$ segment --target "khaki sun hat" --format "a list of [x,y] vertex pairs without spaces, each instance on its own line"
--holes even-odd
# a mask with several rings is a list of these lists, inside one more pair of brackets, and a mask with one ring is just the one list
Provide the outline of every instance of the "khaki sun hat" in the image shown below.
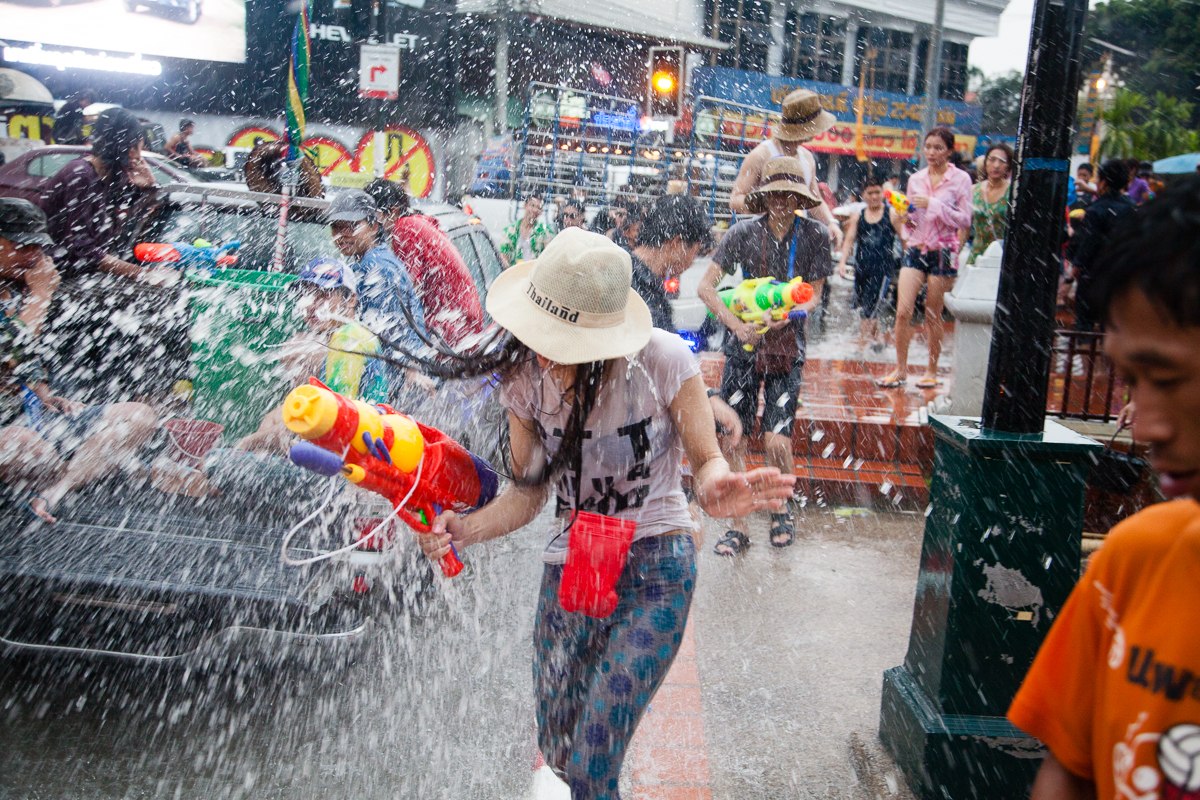
[[766,198],[769,193],[785,192],[795,194],[799,199],[799,210],[811,209],[821,205],[822,200],[804,181],[803,166],[798,158],[790,157],[778,157],[768,161],[763,167],[759,186],[746,196],[746,206],[751,213],[764,213],[766,209]]
[[806,89],[797,89],[786,96],[782,103],[781,122],[772,129],[772,137],[782,141],[792,142],[809,140],[829,129],[836,121],[836,116],[822,109],[819,94]]
[[537,259],[519,263],[501,273],[488,290],[485,308],[494,320],[537,354],[556,363],[567,365],[612,359],[637,353],[648,343],[653,326],[648,306],[631,286],[632,266],[629,254],[604,236],[573,226],[556,235]]

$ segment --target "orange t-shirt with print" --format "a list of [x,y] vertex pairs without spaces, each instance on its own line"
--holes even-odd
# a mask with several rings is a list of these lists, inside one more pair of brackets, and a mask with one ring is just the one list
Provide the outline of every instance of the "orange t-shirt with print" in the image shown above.
[[1200,800],[1200,505],[1192,500],[1179,500],[1150,507],[1116,526],[1098,551],[1047,636],[1007,714],[1013,724],[1043,741],[1066,770],[1095,783],[1099,800]]

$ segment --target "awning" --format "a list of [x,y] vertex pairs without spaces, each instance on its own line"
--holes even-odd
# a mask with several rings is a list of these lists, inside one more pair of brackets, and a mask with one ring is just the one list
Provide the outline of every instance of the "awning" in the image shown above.
[[0,68],[0,104],[9,105],[27,105],[31,104],[53,106],[53,95],[41,82],[27,74],[11,68]]
[[[539,0],[525,15],[551,19],[574,26],[614,32],[649,41],[683,45],[693,50],[726,50],[730,44],[701,35],[702,21],[699,15],[701,5],[687,0],[659,0],[650,4],[642,0],[608,0],[603,3],[581,4],[572,0]],[[456,14],[492,15],[495,11],[495,0],[460,0],[456,5]]]

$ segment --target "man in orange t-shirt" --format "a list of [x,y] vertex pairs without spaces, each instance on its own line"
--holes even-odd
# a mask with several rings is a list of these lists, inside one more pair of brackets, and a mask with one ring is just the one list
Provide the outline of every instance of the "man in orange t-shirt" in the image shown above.
[[1008,712],[1010,722],[1044,742],[1049,751],[1033,786],[1033,800],[1096,798],[1119,800],[1200,800],[1200,503],[1200,329],[1200,177],[1191,178],[1135,213],[1108,255],[1108,277],[1102,293],[1107,314],[1106,349],[1120,374],[1133,389],[1134,439],[1150,444],[1151,462],[1170,501],[1144,510],[1114,528],[1089,565],[1049,633]]

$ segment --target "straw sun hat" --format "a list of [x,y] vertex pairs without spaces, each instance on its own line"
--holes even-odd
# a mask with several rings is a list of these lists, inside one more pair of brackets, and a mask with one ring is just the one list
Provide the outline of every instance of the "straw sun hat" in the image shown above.
[[781,105],[781,122],[771,130],[773,138],[783,141],[794,142],[806,141],[815,137],[832,127],[836,120],[834,115],[822,109],[819,94],[806,89],[797,89],[786,96]]
[[751,213],[762,213],[766,211],[766,199],[768,194],[784,192],[796,195],[799,200],[799,209],[810,209],[821,205],[822,201],[804,181],[803,166],[799,159],[792,157],[778,157],[768,161],[763,167],[759,186],[746,196],[746,206]]
[[569,227],[554,237],[537,259],[517,264],[498,275],[487,294],[486,309],[494,320],[537,354],[563,365],[586,363],[631,355],[641,350],[649,341],[652,328],[650,310],[631,285],[632,267],[629,254],[602,235]]

